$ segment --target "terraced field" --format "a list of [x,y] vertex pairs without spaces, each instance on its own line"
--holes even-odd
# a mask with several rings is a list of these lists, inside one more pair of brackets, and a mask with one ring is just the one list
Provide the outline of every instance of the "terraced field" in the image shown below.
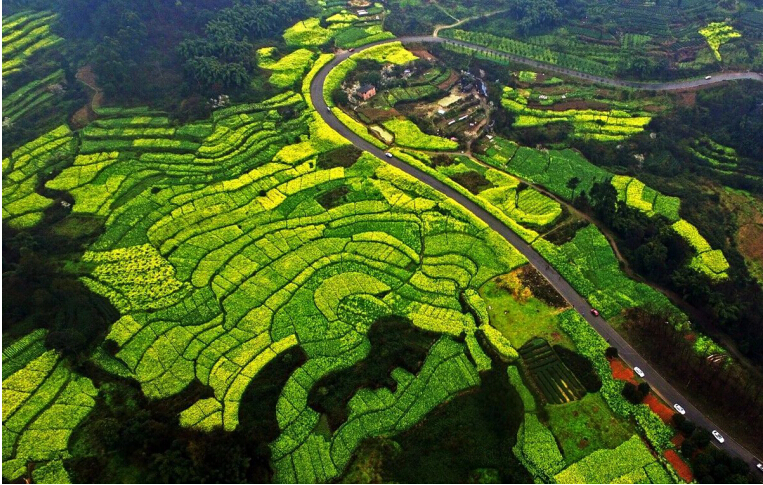
[[46,11],[35,12],[27,11],[18,13],[8,17],[4,17],[2,30],[3,38],[3,65],[2,69],[4,77],[20,71],[27,59],[39,51],[51,48],[63,40],[50,31],[50,24],[57,18],[54,13]]
[[[501,103],[504,108],[517,115],[513,124],[514,128],[540,127],[551,123],[568,122],[573,126],[573,136],[581,138],[602,141],[621,141],[634,134],[641,132],[651,120],[651,116],[646,113],[635,112],[631,113],[621,110],[602,111],[593,109],[578,109],[552,110],[528,107],[528,102],[533,92],[529,89],[521,89],[517,90],[505,86]],[[542,95],[541,102],[548,101],[548,96]]]
[[[484,154],[476,154],[477,158],[488,164],[522,178],[544,186],[552,192],[566,199],[571,200],[575,192],[590,191],[594,183],[608,180],[618,190],[618,197],[628,205],[645,213],[650,216],[659,215],[674,223],[674,228],[695,249],[696,255],[692,262],[692,266],[712,278],[721,280],[727,277],[728,262],[721,251],[712,249],[693,225],[680,218],[680,199],[662,194],[633,177],[614,175],[590,163],[578,153],[572,150],[549,150],[543,151],[519,146],[512,142],[497,137],[482,147]],[[579,183],[572,189],[567,182],[576,177]]]
[[394,37],[391,33],[383,30],[381,18],[384,13],[383,7],[378,3],[366,9],[367,16],[359,16],[355,13],[345,8],[346,4],[325,5],[321,12],[321,17],[309,18],[294,25],[284,33],[284,39],[288,45],[307,47],[316,47],[331,42],[342,48],[351,48]]
[[[574,310],[545,310],[544,334],[559,339],[590,361],[604,382],[600,396],[618,418],[631,420],[647,440],[612,438],[614,449],[591,449],[567,459],[515,365],[521,356],[547,402],[562,406],[585,395],[585,389],[545,340],[532,340],[519,350],[491,320],[497,313],[482,296],[485,285],[527,263],[525,257],[477,217],[441,193],[368,153],[357,152],[314,110],[309,91],[314,77],[334,57],[312,49],[331,41],[344,45],[367,42],[379,33],[344,9],[294,25],[283,37],[293,51],[266,47],[258,52],[258,63],[281,93],[264,101],[216,109],[210,118],[185,125],[149,108],[100,108],[97,120],[76,133],[63,126],[22,146],[3,161],[3,220],[13,229],[39,228],[50,214],[55,193],[67,193],[73,215],[103,221],[103,231],[84,254],[66,265],[91,291],[108,299],[120,315],[102,344],[87,359],[109,375],[135,381],[151,401],[177,396],[198,382],[213,392],[178,413],[179,425],[196,431],[237,430],[246,388],[275,360],[297,346],[308,358],[281,385],[275,411],[279,434],[269,445],[275,482],[326,482],[340,479],[364,440],[397,435],[419,423],[431,411],[481,384],[481,375],[500,361],[522,402],[522,420],[512,451],[536,480],[565,482],[628,481],[667,483],[676,478],[650,451],[671,448],[672,431],[646,407],[626,403],[603,360],[605,342]],[[565,244],[552,244],[535,230],[552,230],[562,215],[562,205],[509,174],[543,185],[565,199],[611,176],[570,150],[541,151],[517,146],[500,138],[476,160],[455,156],[452,165],[437,165],[428,151],[456,150],[450,140],[423,133],[409,120],[395,119],[383,125],[395,135],[393,153],[496,211],[606,317],[640,304],[670,305],[659,293],[624,276],[605,237],[592,225],[581,229]],[[12,481],[30,477],[39,483],[68,481],[69,439],[96,405],[99,389],[54,351],[45,350],[45,331],[37,330],[3,350],[3,478]],[[326,417],[309,404],[309,395],[323,379],[364,363],[372,350],[368,332],[375,322],[394,316],[435,337],[417,371],[392,368],[389,386],[354,388],[346,404],[346,418],[337,426],[326,426]],[[668,199],[634,180],[622,181],[625,201],[648,212],[676,210]],[[374,47],[357,56],[386,64],[405,64],[416,57],[396,43]],[[676,220],[708,268],[721,268],[706,241]],[[354,62],[347,62],[326,85],[340,83]],[[355,121],[376,146],[388,147]],[[575,189],[566,183],[573,174],[582,180]],[[528,314],[544,304],[537,299]],[[331,111],[344,123],[340,109]],[[510,308],[522,307],[521,297]]]
[[50,27],[57,20],[57,15],[46,11],[36,12],[26,11],[3,18],[3,65],[2,69],[4,82],[9,83],[3,94],[3,121],[5,129],[11,127],[15,123],[24,118],[51,108],[57,97],[60,97],[65,83],[63,70],[58,66],[45,68],[42,73],[37,69],[34,80],[23,83],[14,81],[24,71],[28,70],[29,59],[52,51],[64,40],[51,32]]
[[713,249],[693,224],[679,217],[680,199],[664,195],[647,186],[636,178],[623,176],[613,176],[611,183],[618,191],[618,197],[628,205],[637,209],[651,216],[658,214],[673,223],[673,228],[691,247],[696,253],[690,265],[712,279],[721,280],[728,277],[729,264],[721,250]]
[[[490,366],[475,337],[479,325],[462,307],[459,296],[525,261],[514,249],[448,200],[365,154],[350,166],[324,166],[325,155],[347,143],[310,111],[300,93],[286,92],[265,102],[217,110],[212,120],[177,127],[161,114],[141,109],[101,110],[99,120],[79,133],[80,147],[70,149],[75,162],[46,184],[48,188],[70,192],[75,214],[106,217],[105,232],[79,262],[86,286],[109,299],[122,315],[107,337],[120,347],[114,357],[101,351],[97,362],[110,372],[137,380],[148,397],[159,398],[175,395],[196,379],[213,388],[216,396],[198,402],[180,414],[181,425],[200,429],[237,428],[239,402],[250,381],[276,356],[298,344],[310,359],[286,381],[277,408],[281,436],[272,444],[273,463],[278,481],[326,481],[338,476],[363,438],[406,429],[420,420],[423,415],[458,392],[479,384],[477,369],[467,356]],[[320,416],[307,405],[307,393],[321,377],[362,360],[370,348],[365,334],[374,320],[389,314],[404,315],[417,327],[441,334],[417,376],[400,369],[393,372],[398,390],[361,391],[349,402],[349,419],[328,440],[312,431]],[[34,212],[8,212],[7,219],[20,225],[38,223],[48,200],[24,188],[25,178],[39,175],[24,167],[49,165],[46,157],[23,159],[25,154],[54,140],[72,141],[72,134],[62,129],[27,146],[6,163],[5,180],[17,180],[18,204]],[[343,198],[325,208],[316,199],[340,186],[348,189]],[[510,358],[517,356],[508,342],[493,335],[490,339]],[[282,119],[278,109],[288,107],[302,114],[292,119]],[[466,334],[466,344],[453,339]]]
[[38,483],[67,483],[69,479],[62,460],[69,457],[68,440],[74,429],[87,415],[95,404],[96,389],[90,380],[74,373],[55,351],[46,349],[44,345],[45,331],[40,329],[15,342],[3,350],[3,376],[2,389],[3,411],[3,479],[14,480],[27,475],[29,462],[36,463],[30,476]]
[[71,162],[76,149],[76,141],[68,126],[62,126],[47,134],[17,149],[7,158],[3,159],[3,218],[12,228],[26,228],[34,226],[42,220],[44,210],[51,206],[53,201],[38,194],[36,190],[44,175]]

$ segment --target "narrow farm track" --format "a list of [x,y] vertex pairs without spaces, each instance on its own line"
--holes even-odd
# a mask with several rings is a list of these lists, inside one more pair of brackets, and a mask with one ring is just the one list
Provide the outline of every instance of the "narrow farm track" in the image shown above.
[[[652,367],[649,363],[602,318],[591,315],[591,306],[576,290],[527,243],[490,213],[442,182],[394,157],[387,157],[384,151],[359,137],[332,115],[323,97],[324,85],[328,74],[342,61],[350,56],[351,52],[342,52],[320,70],[313,80],[309,90],[315,108],[325,122],[358,148],[371,154],[433,188],[456,202],[484,222],[516,248],[552,285],[578,313],[582,315],[595,330],[613,346],[619,350],[619,355],[631,367],[638,366],[643,370],[652,389],[670,404],[679,403],[685,408],[687,418],[710,430],[718,430],[725,438],[725,443],[716,445],[732,454],[738,456],[753,467],[759,462],[755,456],[725,433],[688,401]],[[639,83],[602,78],[563,69],[524,59],[519,62],[600,83],[633,88],[633,84],[650,86],[635,89],[677,90],[713,84],[732,79],[751,79],[763,81],[763,75],[755,73],[736,73],[716,76],[710,80],[693,80],[659,84]],[[407,43],[430,42],[445,42],[442,38],[430,36],[397,38],[373,43],[357,48],[356,53],[373,46],[396,41]],[[467,46],[488,51],[480,46]]]
[[452,24],[446,25],[439,25],[435,27],[433,34],[434,37],[438,37],[439,31],[457,27],[465,23],[476,19],[489,17],[499,13],[505,12],[509,9],[501,9],[483,14],[464,18]]

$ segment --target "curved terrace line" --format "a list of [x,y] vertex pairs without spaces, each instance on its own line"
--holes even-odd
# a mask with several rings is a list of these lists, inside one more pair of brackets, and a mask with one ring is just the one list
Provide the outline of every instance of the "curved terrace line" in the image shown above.
[[[603,318],[590,315],[591,306],[540,254],[492,214],[443,182],[395,157],[388,157],[385,151],[371,144],[353,132],[332,114],[324,98],[324,85],[328,75],[337,65],[352,55],[348,50],[338,54],[317,73],[310,86],[310,95],[315,109],[326,123],[356,147],[373,155],[450,198],[484,222],[519,251],[537,271],[541,273],[562,296],[605,340],[618,349],[620,357],[631,367],[638,366],[646,373],[651,388],[670,404],[679,403],[686,409],[686,417],[702,427],[721,432],[725,438],[725,443],[716,445],[741,458],[753,468],[758,461],[754,455],[725,433],[686,399],[670,384],[624,339]],[[599,83],[638,89],[663,90],[677,90],[714,84],[729,80],[751,79],[763,82],[763,75],[756,73],[727,73],[708,80],[704,79],[662,83],[639,83],[598,77],[503,53],[479,46],[432,36],[412,36],[379,41],[357,48],[356,53],[377,45],[400,41],[406,43],[449,42],[500,55],[533,66]]]

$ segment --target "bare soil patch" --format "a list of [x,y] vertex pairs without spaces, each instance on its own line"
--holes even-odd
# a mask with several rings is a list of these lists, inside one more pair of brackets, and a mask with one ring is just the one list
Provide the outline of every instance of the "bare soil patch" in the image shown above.
[[[560,103],[556,103],[546,108],[552,111],[563,111],[572,109],[579,110],[593,109],[594,110],[605,111],[609,110],[609,106],[607,104],[595,101],[583,100],[575,100],[573,101],[567,101]],[[538,108],[543,109],[543,106],[539,105]]]
[[533,294],[539,299],[550,306],[557,308],[564,308],[568,306],[566,301],[546,279],[533,267],[529,265],[525,265],[517,270],[517,274],[522,284],[530,288]]
[[446,90],[456,82],[459,76],[455,71],[452,71],[449,77],[444,82],[440,83],[437,87],[442,90]]
[[86,65],[79,69],[75,76],[77,80],[86,86],[90,96],[89,102],[84,106],[74,113],[71,119],[71,123],[73,127],[78,129],[87,125],[97,117],[95,111],[103,102],[104,97],[103,90],[97,84],[97,80],[91,65]]
[[690,107],[696,105],[696,91],[684,91],[676,94],[676,99],[678,104],[682,106]]
[[436,60],[435,56],[434,56],[426,50],[424,49],[411,49],[410,51],[415,55],[420,58],[425,59],[429,61],[433,61]]
[[358,108],[358,112],[365,116],[373,123],[379,122],[391,119],[400,116],[400,112],[393,108],[388,110],[383,109],[366,107]]
[[763,226],[756,224],[746,224],[739,229],[738,238],[740,252],[749,258],[757,261],[763,263]]

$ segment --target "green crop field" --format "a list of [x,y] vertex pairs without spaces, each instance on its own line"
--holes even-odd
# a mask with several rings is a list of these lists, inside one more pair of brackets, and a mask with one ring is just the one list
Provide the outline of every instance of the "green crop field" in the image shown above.
[[563,332],[559,332],[557,316],[558,310],[551,308],[545,303],[534,296],[522,293],[528,290],[518,281],[512,281],[511,286],[521,297],[517,298],[502,288],[497,281],[493,280],[486,283],[480,290],[481,297],[487,302],[490,323],[497,329],[511,342],[517,346],[521,346],[536,336],[543,338],[557,344],[562,344],[571,348],[572,342]]
[[[556,480],[563,483],[640,483],[655,480],[669,480],[668,476],[638,436],[634,436],[629,440],[613,450],[600,450],[567,468],[555,476]],[[653,465],[658,465],[654,469]]]
[[[747,68],[756,64],[755,55],[743,51],[746,45],[760,45],[758,6],[751,2],[748,8],[735,10],[710,2],[697,0],[688,2],[650,3],[637,6],[615,2],[581,2],[577,10],[553,10],[534,16],[520,7],[508,8],[504,14],[484,18],[474,17],[454,28],[441,31],[440,35],[540,61],[601,76],[615,75],[634,78],[656,77],[679,73],[686,77],[707,72],[721,64]],[[423,8],[409,7],[411,16],[428,14]]]
[[606,238],[592,224],[578,231],[572,240],[560,246],[556,246],[541,238],[533,245],[563,276],[580,293],[586,297],[593,307],[598,309],[605,318],[617,315],[623,310],[634,306],[649,305],[663,308],[667,311],[673,307],[666,297],[649,286],[630,279],[621,271],[616,258]]
[[[232,431],[238,424],[238,403],[249,382],[276,356],[298,344],[310,358],[285,384],[278,405],[280,437],[271,444],[277,481],[329,480],[340,473],[363,438],[406,429],[450,395],[479,383],[476,369],[466,358],[466,347],[451,338],[477,331],[476,322],[461,310],[458,295],[524,262],[516,251],[441,197],[370,157],[362,156],[353,166],[319,169],[316,157],[344,144],[308,110],[292,121],[278,116],[278,107],[305,108],[301,95],[287,92],[264,102],[218,110],[210,121],[172,128],[162,115],[132,110],[112,110],[79,134],[81,140],[72,165],[47,183],[48,187],[72,193],[75,214],[108,216],[105,232],[80,261],[86,286],[109,299],[122,315],[106,337],[120,347],[115,356],[101,359],[103,368],[138,381],[146,395],[157,399],[177,394],[196,379],[212,387],[216,397],[200,400],[179,415],[182,425],[205,430],[221,427]],[[401,370],[392,373],[398,383],[397,392],[360,391],[350,403],[348,422],[328,442],[311,431],[320,416],[306,406],[306,392],[320,377],[361,360],[369,349],[364,334],[373,320],[392,313],[406,315],[417,328],[442,334],[417,376]],[[39,213],[40,204],[25,202],[22,175],[36,176],[23,162],[27,152],[47,154],[51,143],[67,144],[72,134],[60,129],[18,152],[5,164],[7,181],[18,181],[19,200]],[[326,211],[315,202],[318,195],[341,185],[352,188],[345,202]],[[19,210],[6,217],[34,224]],[[396,404],[416,398],[417,405],[405,411]],[[291,146],[286,140],[302,134],[307,140]],[[42,157],[32,159],[42,167],[49,162]]]
[[70,480],[61,460],[69,456],[67,446],[70,435],[77,426],[87,415],[95,404],[96,389],[90,380],[71,371],[55,352],[44,348],[45,331],[38,330],[17,341],[3,350],[3,376],[2,389],[3,411],[3,478],[7,480],[16,480],[27,473],[29,461],[38,463],[31,475],[37,483],[64,483]]
[[458,147],[458,143],[444,138],[423,133],[415,124],[408,120],[394,119],[383,122],[384,127],[395,135],[395,143],[402,147],[435,151],[449,151],[454,150]]
[[[612,357],[605,330],[581,317],[578,294],[628,339],[638,324],[666,321],[665,337],[675,329],[688,367],[713,354],[726,359],[719,368],[741,378],[723,388],[736,396],[744,383],[735,355],[696,329],[661,288],[689,301],[693,288],[708,304],[688,303],[744,337],[737,316],[757,307],[752,289],[749,305],[718,299],[745,278],[741,253],[754,254],[754,229],[738,238],[726,214],[731,195],[756,197],[755,141],[747,131],[706,133],[686,127],[689,116],[709,126],[706,114],[753,89],[735,82],[679,96],[612,88],[516,65],[502,57],[444,43],[398,41],[404,34],[432,35],[430,25],[446,26],[438,35],[604,76],[635,77],[632,64],[702,75],[709,65],[734,70],[758,54],[749,9],[717,16],[721,8],[655,5],[569,4],[564,15],[591,15],[590,21],[561,18],[541,34],[518,22],[517,6],[483,0],[393,0],[384,3],[334,0],[278,0],[202,8],[193,2],[160,2],[148,9],[127,1],[87,10],[81,2],[63,2],[40,12],[36,3],[9,2],[3,21],[3,212],[3,480],[10,483],[483,483],[676,483],[683,465],[696,471],[695,481],[741,481],[735,470],[696,465],[713,453],[676,444],[677,428],[650,399],[635,405]],[[673,274],[653,279],[642,266],[673,249],[682,256]],[[717,196],[713,173],[740,176],[745,189]],[[745,100],[737,115],[752,126],[758,100]],[[502,223],[528,245],[518,250],[493,224]],[[348,131],[376,147],[379,156],[358,149]],[[329,109],[317,111],[310,92],[319,92]],[[397,168],[402,162],[427,175],[416,178]],[[368,83],[378,90],[368,100],[357,94]],[[317,75],[336,58],[342,59],[325,78]],[[738,349],[753,362],[754,343]],[[681,15],[668,23],[671,8]]]
[[298,82],[302,80],[304,72],[311,66],[315,53],[307,49],[299,49],[278,59],[274,59],[274,55],[277,50],[273,47],[260,48],[257,52],[257,58],[258,66],[274,72],[269,79],[270,83],[277,87],[285,88],[293,86]]
[[574,69],[599,75],[613,74],[613,68],[600,62],[582,57],[553,50],[545,46],[479,32],[473,32],[457,29],[443,31],[447,37],[491,48],[499,51],[521,56],[567,68]]
[[[615,109],[608,111],[601,111],[593,109],[578,109],[552,110],[529,107],[528,101],[532,95],[531,89],[522,89],[518,90],[505,86],[501,103],[504,108],[517,116],[513,124],[515,128],[539,127],[552,123],[566,122],[571,124],[573,128],[573,136],[601,141],[621,141],[635,134],[640,133],[651,120],[651,116],[644,112],[631,112]],[[547,96],[543,95],[542,101],[547,101]]]
[[572,199],[573,189],[567,187],[567,181],[576,176],[580,181],[576,189],[578,193],[582,190],[589,191],[595,182],[600,182],[612,177],[609,173],[597,166],[590,163],[577,152],[568,149],[564,150],[552,150],[542,151],[526,147],[512,147],[510,143],[496,138],[488,147],[485,155],[476,155],[485,162],[520,178],[542,185],[552,192],[567,199]]
[[553,405],[546,408],[549,414],[549,427],[559,442],[566,461],[569,465],[590,454],[591,450],[615,448],[633,435],[634,429],[627,423],[617,419],[612,413],[600,394],[588,393],[580,400],[561,405]]
[[3,38],[3,77],[19,72],[27,60],[29,58],[39,51],[50,49],[63,40],[50,31],[50,24],[57,18],[54,13],[45,11],[37,12],[25,11],[3,18],[2,34]]

